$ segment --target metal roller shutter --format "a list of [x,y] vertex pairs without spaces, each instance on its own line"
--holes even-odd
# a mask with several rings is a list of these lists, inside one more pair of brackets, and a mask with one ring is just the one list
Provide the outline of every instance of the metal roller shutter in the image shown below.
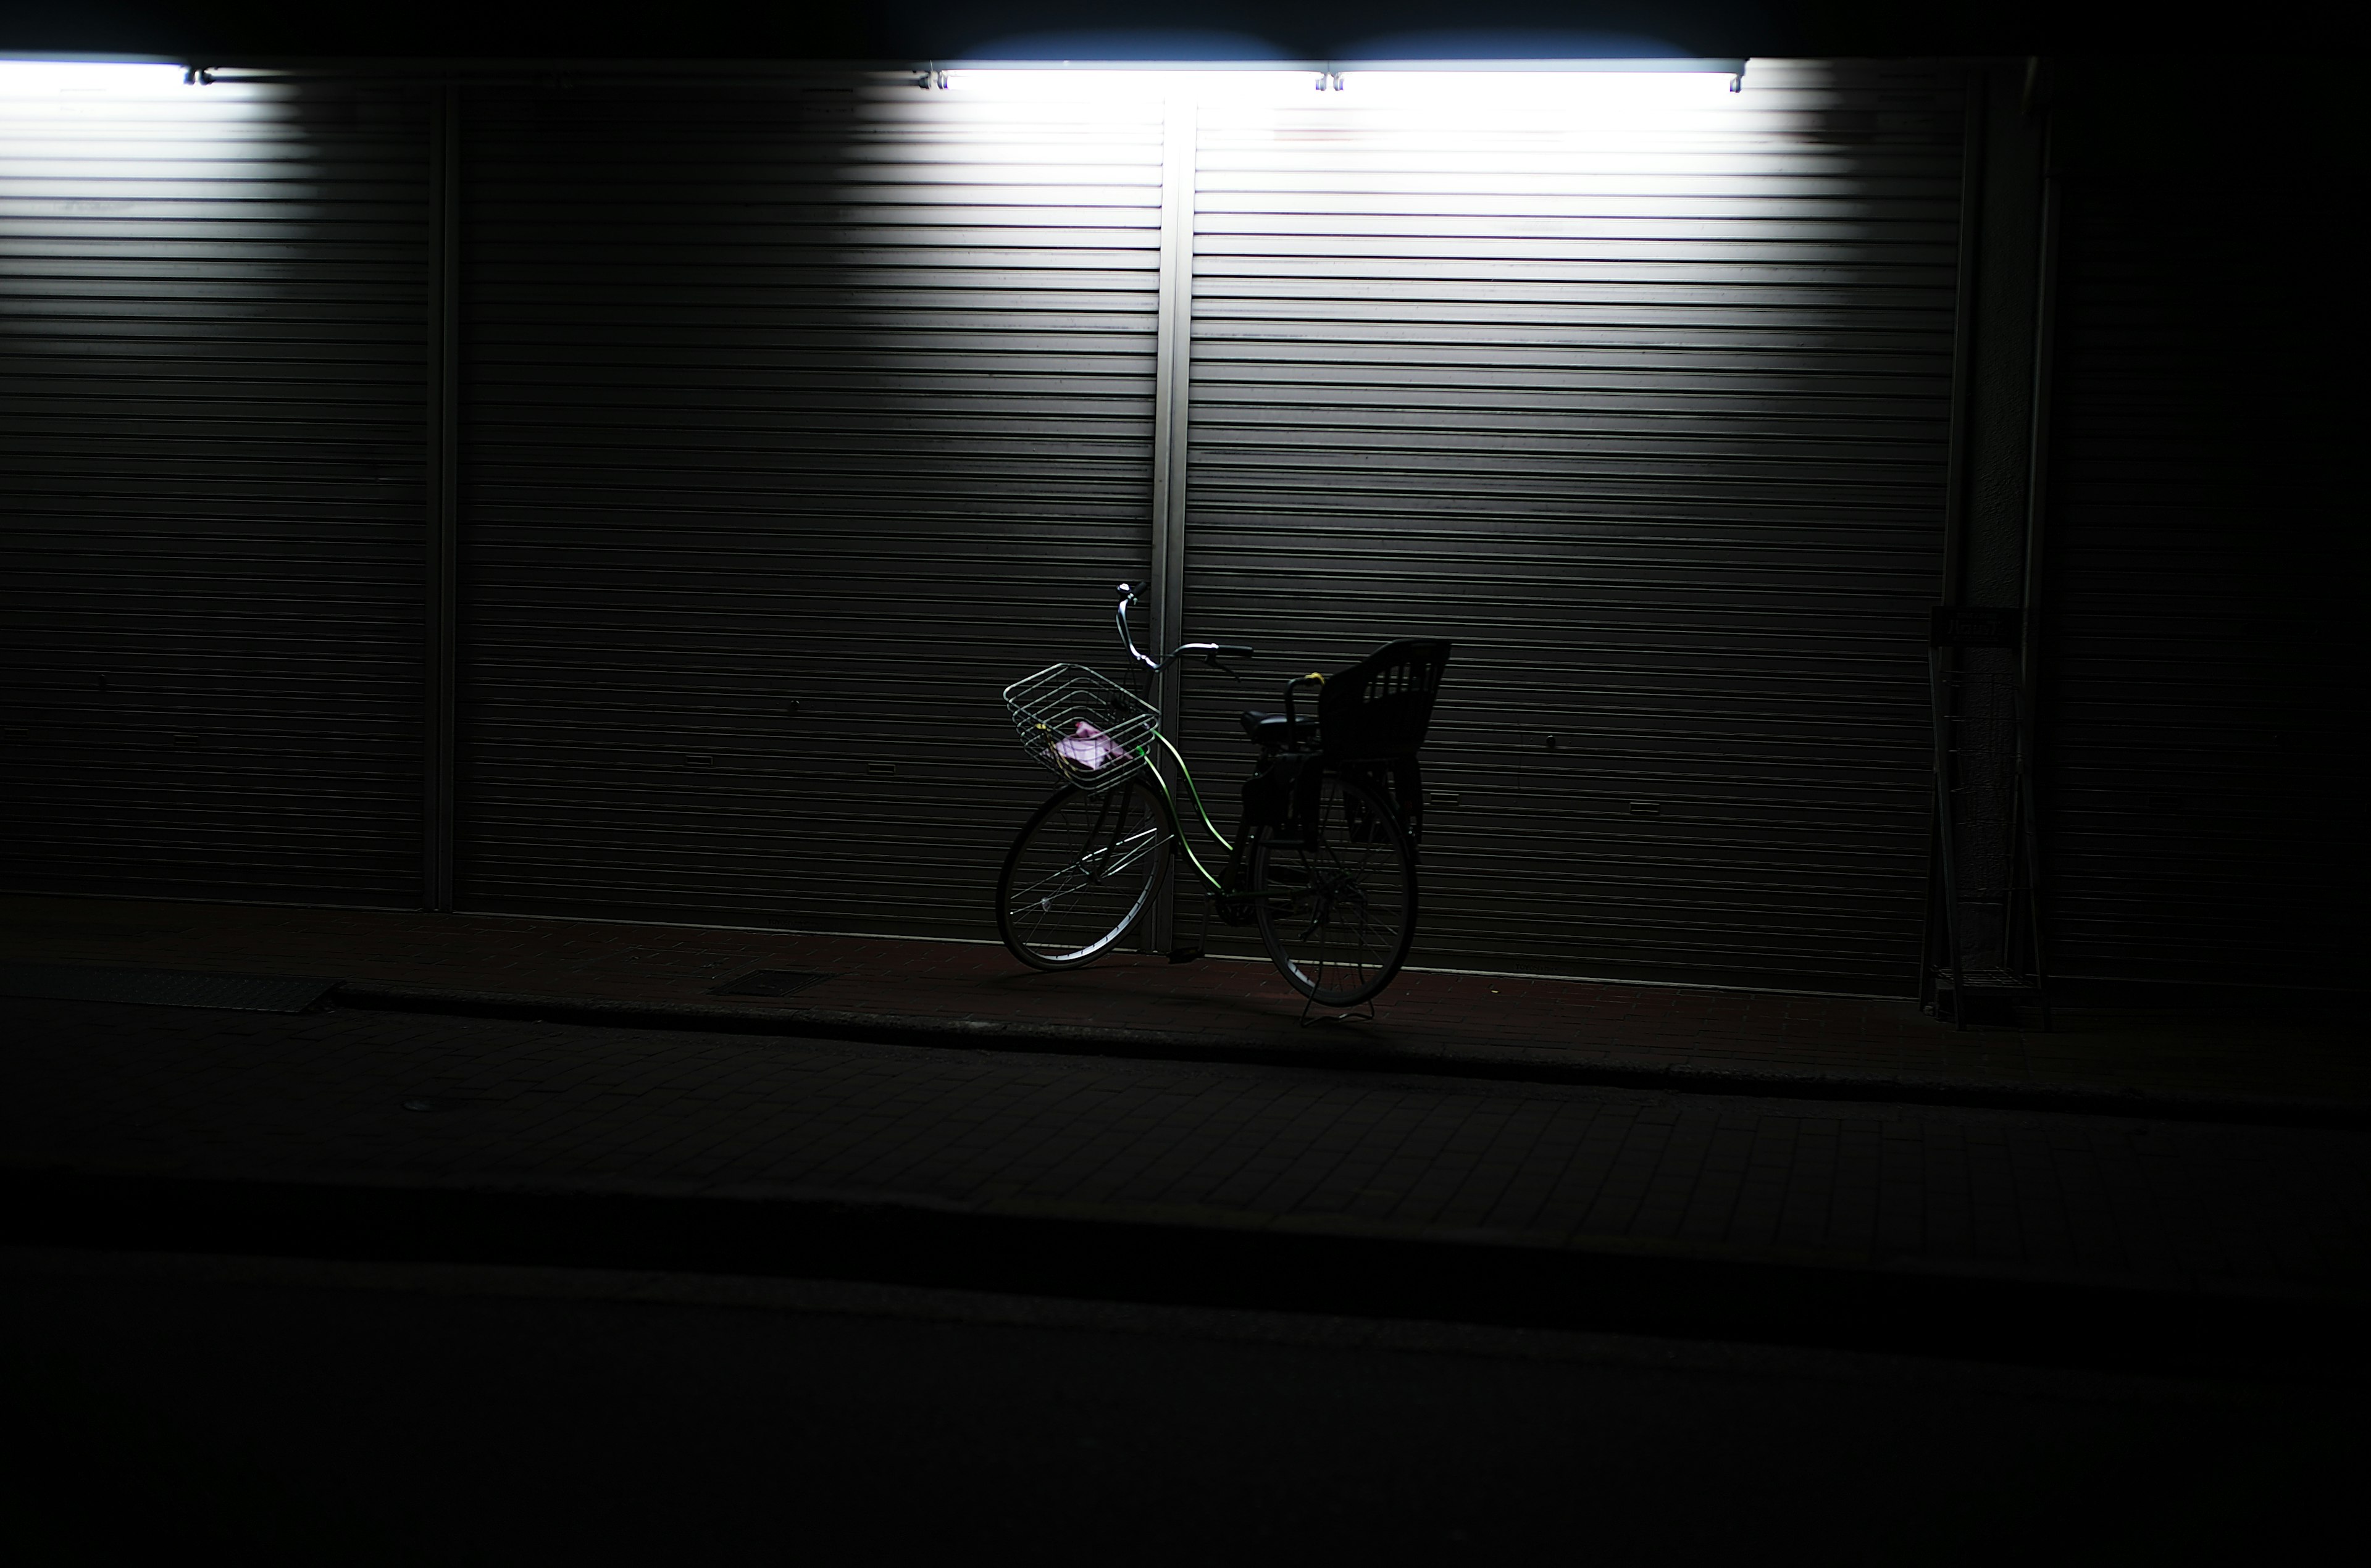
[[649,79],[472,91],[462,120],[466,250],[461,895],[468,907],[724,917],[831,929],[992,936],[988,893],[1006,842],[1049,782],[1012,741],[997,694],[1007,682],[1065,655],[1111,664],[1110,586],[1147,563],[1162,158],[1161,104],[1063,106],[846,75],[677,86]]
[[185,86],[172,69],[10,65],[0,86],[0,354],[5,354],[0,646],[6,646],[6,881],[17,888],[72,893],[231,895],[322,903],[415,905],[420,888],[422,534],[426,182],[424,100],[416,90],[230,83]]
[[1234,709],[1274,706],[1271,680],[1290,670],[1338,668],[1395,635],[1457,640],[1426,764],[1433,796],[1417,964],[1761,980],[1899,994],[1914,986],[1928,800],[1924,617],[1939,586],[1962,135],[1960,83],[1936,69],[1754,62],[1742,91],[1663,112],[1601,108],[1637,84],[1524,76],[1440,113],[1313,92],[1301,107],[1205,109],[1196,172],[1187,629],[1261,646],[1261,679],[1242,686],[1194,671],[1186,689],[1189,754],[1213,778],[1241,773]]

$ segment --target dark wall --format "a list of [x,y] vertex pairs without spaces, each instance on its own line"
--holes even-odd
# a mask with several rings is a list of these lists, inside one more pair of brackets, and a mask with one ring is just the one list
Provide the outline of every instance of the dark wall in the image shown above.
[[2353,280],[2342,270],[2340,194],[2353,180],[2338,101],[2296,68],[2165,62],[2122,69],[2098,64],[2068,74],[2058,117],[2064,218],[2051,490],[2044,557],[2042,804],[2058,966],[2068,973],[2340,984],[2359,969],[2349,892],[2359,854],[2358,803],[2340,777],[2364,704],[2347,633],[2360,581],[2359,507],[2339,481],[2349,423]]

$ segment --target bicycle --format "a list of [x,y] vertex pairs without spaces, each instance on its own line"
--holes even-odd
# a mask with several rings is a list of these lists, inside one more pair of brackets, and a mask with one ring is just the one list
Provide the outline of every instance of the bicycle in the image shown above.
[[[1452,644],[1436,640],[1398,640],[1331,679],[1313,672],[1285,683],[1282,712],[1243,710],[1239,722],[1258,753],[1233,840],[1220,832],[1153,702],[1081,664],[1058,664],[1012,684],[1003,697],[1024,747],[1065,781],[1028,819],[1008,852],[996,885],[998,930],[1020,961],[1043,971],[1081,968],[1116,948],[1152,908],[1175,848],[1208,894],[1201,936],[1214,912],[1226,925],[1255,927],[1266,954],[1310,1007],[1345,1008],[1370,1001],[1399,973],[1414,940],[1417,913],[1417,861],[1424,818],[1417,757]],[[1123,582],[1114,617],[1120,640],[1148,690],[1187,654],[1240,679],[1223,660],[1256,657],[1244,645],[1187,642],[1158,660],[1137,648],[1128,619],[1138,594]],[[1156,764],[1165,755],[1203,826],[1227,855],[1220,870],[1210,870],[1182,829],[1177,798]],[[1319,690],[1316,714],[1301,716],[1295,695],[1311,685]],[[1172,963],[1205,957],[1200,941],[1172,946]]]

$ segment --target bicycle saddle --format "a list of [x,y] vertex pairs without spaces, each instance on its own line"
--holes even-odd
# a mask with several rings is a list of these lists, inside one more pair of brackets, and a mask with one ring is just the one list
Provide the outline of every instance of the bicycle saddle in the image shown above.
[[1247,737],[1264,746],[1282,747],[1297,742],[1313,742],[1317,733],[1319,721],[1313,715],[1300,718],[1297,725],[1289,729],[1288,716],[1284,713],[1244,710],[1239,714],[1239,721]]

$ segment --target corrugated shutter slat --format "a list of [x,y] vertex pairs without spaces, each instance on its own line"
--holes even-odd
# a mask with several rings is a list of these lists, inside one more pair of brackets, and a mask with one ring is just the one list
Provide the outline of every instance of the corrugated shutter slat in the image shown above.
[[1268,671],[1339,668],[1395,635],[1458,640],[1425,767],[1434,796],[1417,963],[1482,968],[1768,979],[1899,992],[1914,984],[1928,787],[1922,617],[1938,585],[1961,129],[1957,81],[1920,67],[1825,67],[1756,62],[1738,99],[1660,118],[1654,132],[1545,107],[1529,82],[1416,140],[1389,112],[1335,103],[1205,114],[1196,221],[1188,629],[1262,647],[1262,679],[1243,686],[1188,674],[1189,755],[1220,778],[1241,768],[1232,709],[1275,706]]
[[835,84],[718,85],[695,104],[647,99],[625,125],[596,92],[484,95],[467,106],[469,208],[463,896],[476,907],[689,915],[827,928],[991,937],[989,890],[1006,842],[1050,782],[1012,741],[998,692],[1058,656],[1109,663],[1108,590],[1146,564],[1161,162],[1161,115],[992,105],[844,76]]
[[8,514],[0,595],[6,595],[7,880],[16,888],[411,905],[420,892],[422,626],[426,222],[425,103],[417,90],[332,86],[168,85],[65,93],[17,83],[0,103],[0,338],[6,418],[0,502]]

